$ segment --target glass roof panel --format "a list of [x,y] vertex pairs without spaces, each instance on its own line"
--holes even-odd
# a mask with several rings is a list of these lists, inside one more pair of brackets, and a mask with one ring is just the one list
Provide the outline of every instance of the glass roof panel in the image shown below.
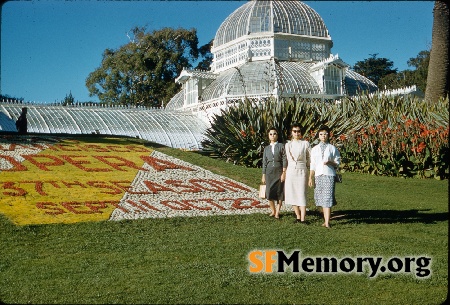
[[348,69],[346,72],[345,79],[345,89],[347,94],[352,96],[353,95],[357,95],[363,92],[364,91],[374,92],[374,91],[378,90],[378,88],[372,81],[365,77],[359,74],[352,70]]
[[221,73],[203,92],[202,99],[204,102],[229,96],[262,95],[268,95],[273,94],[276,87],[279,89],[279,93],[296,94],[320,94],[320,89],[318,85],[310,74],[308,69],[313,63],[295,62],[280,62],[276,64],[271,60],[262,61],[248,62],[238,67],[232,68]]
[[[197,149],[201,148],[201,142],[203,138],[203,134],[207,127],[206,123],[193,114],[185,112],[170,111],[158,109],[148,110],[87,107],[76,107],[72,108],[59,106],[38,106],[22,104],[4,104],[0,109],[0,130],[16,132],[15,127],[11,122],[15,122],[24,106],[28,107],[27,117],[28,121],[28,132],[33,133],[61,133],[84,134],[99,130],[101,134],[109,134],[139,137],[149,141],[176,148]],[[42,126],[48,126],[45,130]]]
[[280,92],[288,94],[320,94],[320,89],[318,85],[314,79],[309,73],[308,69],[311,64],[302,63],[296,62],[281,62],[280,65],[282,69],[282,73],[283,77],[279,78]]
[[256,2],[251,13],[250,19],[250,23],[249,32],[254,33],[267,32],[272,31],[272,22],[271,3],[268,1],[254,1]]
[[173,110],[178,109],[184,106],[184,90],[182,89],[169,101],[165,107],[166,110]]
[[215,99],[226,94],[226,89],[227,91],[229,81],[233,75],[236,71],[236,69],[229,69],[229,70],[222,72],[203,92],[202,96],[202,100],[205,101]]

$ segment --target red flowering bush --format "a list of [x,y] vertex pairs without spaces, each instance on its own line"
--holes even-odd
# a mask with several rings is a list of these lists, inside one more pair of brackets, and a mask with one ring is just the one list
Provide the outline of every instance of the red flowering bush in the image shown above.
[[404,118],[404,123],[391,128],[386,120],[374,126],[369,126],[339,137],[340,147],[343,162],[341,167],[345,170],[368,173],[379,175],[427,178],[432,177],[439,179],[449,178],[449,147],[448,143],[449,127],[430,128],[427,124],[420,123],[418,119],[414,120]]
[[402,95],[398,96],[365,96],[345,98],[336,103],[301,98],[282,100],[246,101],[221,111],[221,115],[213,117],[210,127],[205,134],[206,138],[202,143],[202,153],[215,158],[222,158],[235,164],[251,167],[261,167],[263,148],[268,144],[267,129],[273,125],[279,132],[278,142],[284,143],[289,139],[292,122],[300,123],[303,138],[313,144],[318,144],[314,136],[320,125],[327,124],[334,133],[329,140],[342,150],[344,170],[390,176],[448,178],[448,113],[449,99],[442,99],[432,104],[412,96]]

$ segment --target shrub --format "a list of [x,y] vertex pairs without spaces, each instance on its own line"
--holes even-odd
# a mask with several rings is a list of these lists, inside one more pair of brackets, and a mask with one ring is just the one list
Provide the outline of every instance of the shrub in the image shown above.
[[442,99],[437,103],[431,104],[412,96],[374,96],[366,95],[355,98],[344,98],[336,103],[331,103],[303,98],[281,100],[269,99],[258,102],[248,100],[223,110],[212,119],[211,126],[206,133],[206,140],[202,141],[203,153],[216,158],[222,158],[235,164],[251,167],[261,167],[263,147],[268,144],[267,129],[273,125],[279,132],[279,142],[287,142],[291,124],[297,121],[302,127],[302,133],[305,139],[312,142],[315,132],[320,125],[326,124],[333,130],[331,142],[336,144],[342,150],[344,170],[391,176],[448,178],[448,113],[449,99]]
[[340,115],[339,106],[321,103],[313,103],[308,99],[297,101],[290,99],[276,103],[274,98],[266,101],[257,103],[247,100],[240,104],[221,111],[220,115],[214,117],[211,126],[205,134],[206,138],[202,143],[202,152],[212,157],[225,159],[236,164],[251,167],[260,167],[264,148],[268,143],[267,129],[273,126],[279,131],[279,142],[283,143],[288,139],[290,127],[294,122],[302,125],[302,133],[307,140],[311,140],[316,130],[320,125],[325,124],[332,126],[335,134],[339,134],[350,128],[350,121]]

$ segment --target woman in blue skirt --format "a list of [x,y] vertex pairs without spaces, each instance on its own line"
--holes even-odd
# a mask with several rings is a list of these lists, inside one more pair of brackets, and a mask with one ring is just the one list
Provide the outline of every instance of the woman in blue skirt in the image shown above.
[[321,126],[315,137],[319,137],[320,143],[312,148],[311,153],[311,157],[309,181],[308,183],[310,187],[314,187],[314,197],[316,206],[322,207],[324,220],[323,226],[330,229],[330,223],[331,207],[335,205],[335,182],[334,177],[336,174],[336,170],[339,166],[341,157],[337,148],[328,142],[330,135],[330,129],[326,126]]

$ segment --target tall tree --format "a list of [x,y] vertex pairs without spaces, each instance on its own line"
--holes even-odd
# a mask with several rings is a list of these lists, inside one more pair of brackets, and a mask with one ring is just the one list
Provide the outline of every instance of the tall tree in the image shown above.
[[66,93],[66,96],[63,101],[62,105],[64,106],[73,105],[75,102],[75,100],[71,92],[71,90],[68,96]]
[[164,28],[147,34],[144,28],[135,27],[131,32],[130,42],[116,50],[107,49],[103,54],[101,66],[89,75],[86,80],[86,84],[91,96],[97,95],[101,102],[108,103],[155,106],[160,106],[164,101],[168,101],[179,89],[179,85],[175,84],[174,79],[179,75],[183,68],[190,68],[199,55],[197,34],[195,30]]
[[419,52],[418,56],[414,58],[410,58],[407,63],[410,67],[416,68],[412,72],[412,83],[418,87],[421,91],[425,92],[426,88],[430,58],[430,50],[425,50],[420,52]]
[[425,50],[420,52],[415,58],[410,58],[407,63],[409,67],[413,67],[413,70],[404,70],[396,73],[392,73],[382,77],[379,82],[378,85],[380,89],[395,89],[408,86],[415,85],[422,91],[425,92],[427,77],[430,55],[430,51]]
[[436,0],[434,5],[433,14],[432,42],[428,72],[427,85],[425,95],[425,99],[430,102],[437,102],[440,97],[447,97],[449,93],[449,72],[450,74],[449,65],[449,47],[450,41],[449,32],[450,26],[449,9],[449,5],[447,1],[440,1]]
[[0,94],[0,101],[6,100],[22,103],[24,100],[24,98],[19,98],[13,97],[9,96],[11,95],[5,94],[6,95]]
[[377,86],[381,78],[389,74],[396,73],[398,70],[393,68],[393,62],[386,58],[377,58],[377,53],[375,54],[370,54],[371,57],[364,60],[356,62],[353,67],[354,71],[366,77],[374,82]]
[[211,69],[212,59],[213,61],[213,56],[211,52],[211,50],[213,43],[213,38],[210,42],[200,47],[199,50],[200,55],[203,57],[203,60],[199,62],[196,68],[199,69],[203,70],[208,71]]

